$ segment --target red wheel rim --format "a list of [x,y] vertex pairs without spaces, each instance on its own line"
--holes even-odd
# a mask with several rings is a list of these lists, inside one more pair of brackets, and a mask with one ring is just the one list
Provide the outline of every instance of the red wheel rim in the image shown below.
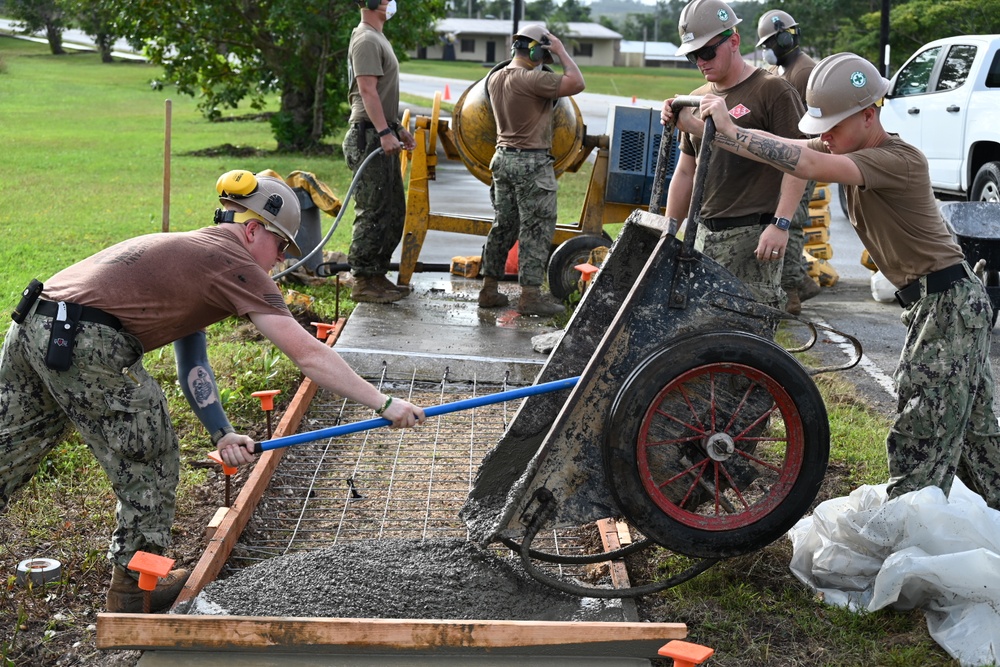
[[761,370],[741,364],[724,362],[694,367],[670,381],[655,397],[644,414],[636,445],[637,463],[643,487],[656,506],[674,520],[698,530],[723,531],[749,526],[775,510],[789,495],[803,466],[804,429],[800,412],[791,396],[775,379]]

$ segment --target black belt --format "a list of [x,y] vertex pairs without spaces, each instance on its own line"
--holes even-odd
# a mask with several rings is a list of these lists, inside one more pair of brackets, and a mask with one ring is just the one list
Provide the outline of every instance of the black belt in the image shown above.
[[[117,330],[122,331],[123,327],[119,319],[112,315],[100,309],[83,305],[80,320],[108,326]],[[39,298],[35,312],[37,314],[49,317],[56,317],[58,310],[58,303]]]
[[774,216],[772,213],[761,213],[759,214],[751,214],[744,216],[724,218],[716,218],[704,219],[700,221],[709,231],[715,232],[744,227],[770,224]]
[[498,146],[497,150],[505,152],[520,153],[548,153],[550,149],[546,148],[521,148],[505,146]]
[[958,282],[969,277],[965,262],[960,263],[928,274],[922,278],[912,282],[895,293],[896,300],[904,309],[922,298],[921,289],[921,280],[925,281],[926,287],[926,295],[943,292]]

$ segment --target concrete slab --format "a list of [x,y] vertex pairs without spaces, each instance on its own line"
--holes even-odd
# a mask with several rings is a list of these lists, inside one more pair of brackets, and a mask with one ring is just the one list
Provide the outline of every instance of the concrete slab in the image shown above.
[[[484,309],[478,307],[477,296],[482,282],[445,273],[416,273],[412,279],[413,293],[394,304],[359,304],[349,319],[336,345],[337,352],[358,372],[365,377],[379,377],[385,367],[386,376],[435,380],[440,379],[447,370],[450,380],[532,384],[549,355],[533,351],[531,338],[560,329],[553,318],[519,316],[514,308]],[[501,290],[515,303],[520,289],[515,282],[501,283]]]

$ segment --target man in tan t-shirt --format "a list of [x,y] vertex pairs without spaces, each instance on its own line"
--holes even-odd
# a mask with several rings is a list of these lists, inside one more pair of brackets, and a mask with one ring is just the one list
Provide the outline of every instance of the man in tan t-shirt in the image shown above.
[[[519,282],[521,289],[517,311],[524,315],[553,315],[565,311],[564,306],[540,291],[557,219],[557,184],[551,154],[553,109],[557,98],[581,93],[585,85],[581,72],[560,40],[540,25],[531,25],[521,29],[513,38],[510,63],[488,75],[487,88],[497,128],[497,146],[490,165],[492,173],[491,198],[495,211],[495,219],[484,246],[482,271],[485,277],[478,299],[479,307],[494,308],[507,305],[509,299],[498,291],[498,281],[504,276],[506,258],[515,241],[519,241]],[[544,62],[552,63],[552,52],[558,57],[565,71],[561,75],[544,68]]]
[[1000,429],[993,408],[994,382],[989,357],[993,308],[982,282],[976,278],[943,220],[933,194],[926,157],[918,150],[882,128],[879,106],[890,85],[871,63],[852,53],[838,53],[821,61],[812,72],[806,94],[808,111],[799,124],[803,132],[819,138],[795,141],[733,125],[721,97],[705,96],[700,111],[717,119],[716,145],[804,178],[839,183],[846,189],[848,215],[876,265],[895,286],[907,332],[895,376],[899,412],[886,440],[889,468],[888,497],[892,498],[933,485],[948,494],[956,474],[994,509],[1000,509]]
[[[143,612],[143,594],[127,565],[138,550],[161,555],[169,546],[180,464],[179,447],[161,387],[143,368],[143,354],[173,342],[181,388],[226,465],[237,466],[254,461],[254,439],[235,432],[224,412],[207,355],[204,328],[231,316],[246,317],[311,379],[332,392],[368,406],[399,429],[423,422],[424,411],[402,399],[388,397],[355,373],[332,348],[320,342],[294,319],[269,273],[289,248],[299,255],[294,239],[300,224],[300,210],[296,193],[281,179],[236,169],[221,176],[216,186],[223,207],[215,212],[216,226],[188,232],[151,234],[122,241],[55,274],[42,285],[34,280],[17,308],[0,356],[0,512],[13,494],[30,480],[44,456],[63,440],[64,430],[74,426],[105,470],[117,498],[116,525],[107,554],[114,566],[107,602],[109,612]],[[190,573],[179,568],[160,580],[151,596],[152,612],[164,609],[174,602]]]
[[415,142],[408,130],[397,122],[399,110],[399,66],[392,47],[383,32],[384,24],[396,13],[396,0],[359,0],[361,20],[352,32],[348,50],[348,81],[351,110],[348,129],[342,145],[346,162],[354,173],[370,155],[381,148],[383,152],[371,158],[357,180],[354,191],[355,217],[348,258],[355,282],[350,298],[360,302],[391,303],[409,295],[409,287],[395,285],[386,277],[392,254],[401,240],[405,223],[406,203],[400,164],[400,150],[414,150]]

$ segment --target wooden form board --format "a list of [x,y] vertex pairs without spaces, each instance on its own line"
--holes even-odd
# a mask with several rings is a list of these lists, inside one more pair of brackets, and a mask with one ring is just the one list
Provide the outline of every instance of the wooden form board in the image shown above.
[[97,648],[123,650],[186,650],[302,652],[332,651],[348,653],[390,651],[442,654],[479,651],[503,654],[550,652],[560,654],[656,657],[659,649],[669,641],[686,637],[686,625],[678,623],[572,622],[305,618],[122,614],[98,614],[97,627]]

